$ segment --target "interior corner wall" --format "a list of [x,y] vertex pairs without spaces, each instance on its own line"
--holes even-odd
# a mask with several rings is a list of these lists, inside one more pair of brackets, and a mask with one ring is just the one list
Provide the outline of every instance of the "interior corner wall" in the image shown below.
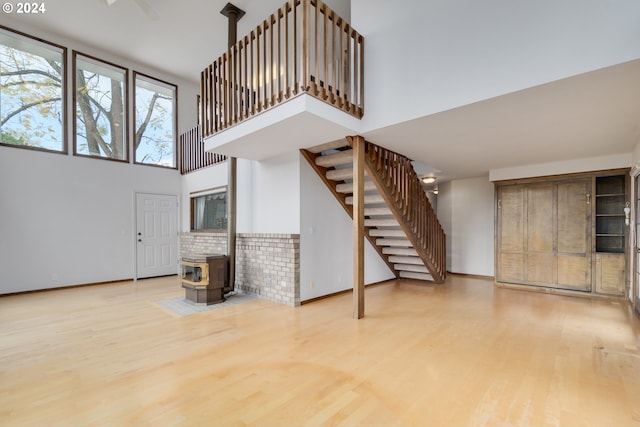
[[2,276],[0,283],[0,294],[77,285],[130,279],[134,277],[135,220],[135,192],[180,196],[181,188],[180,173],[176,170],[138,165],[0,146],[0,236],[0,269]]
[[467,274],[494,277],[494,187],[487,177],[455,180],[449,183],[439,185],[438,209],[438,216],[447,236],[447,270],[453,273]]
[[[300,202],[301,215],[300,236],[300,300],[303,301],[353,288],[353,232],[351,219],[304,158],[300,157],[300,185],[301,189]],[[365,241],[365,283],[369,284],[391,279],[395,277],[368,241]]]
[[452,202],[453,204],[452,190],[452,183],[450,182],[443,182],[438,184],[439,192],[437,196],[437,216],[445,234],[446,238],[446,267],[447,271],[451,272],[452,248],[451,242],[452,230],[452,213],[453,209]]

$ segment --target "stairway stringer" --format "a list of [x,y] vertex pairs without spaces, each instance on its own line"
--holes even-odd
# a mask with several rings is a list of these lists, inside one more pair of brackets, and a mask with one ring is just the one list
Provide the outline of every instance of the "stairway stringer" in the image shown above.
[[[436,266],[434,261],[417,239],[415,234],[408,224],[404,214],[400,209],[387,185],[383,183],[380,175],[368,155],[365,154],[365,158],[364,163],[367,174],[384,200],[386,205],[391,211],[393,215],[408,239],[432,277],[435,283],[443,283],[446,276],[446,271],[440,271]],[[349,136],[346,138],[351,146],[353,137]],[[366,144],[371,145],[371,143]]]
[[[300,152],[314,170],[347,213],[353,221],[353,207],[346,202],[346,194],[337,191],[338,182],[326,179],[326,172],[330,169],[316,164],[315,159],[321,154],[317,153],[312,153],[301,148]],[[394,263],[390,262],[389,255],[383,253],[382,249],[383,248],[376,244],[376,237],[371,235],[370,231],[372,227],[365,226],[365,235],[367,239],[396,278],[399,278],[399,273],[394,267]],[[351,145],[351,141],[347,139],[350,145]]]

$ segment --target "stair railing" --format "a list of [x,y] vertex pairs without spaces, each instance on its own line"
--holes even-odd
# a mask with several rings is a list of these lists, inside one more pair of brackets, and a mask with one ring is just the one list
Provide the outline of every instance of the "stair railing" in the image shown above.
[[363,37],[324,3],[320,0],[290,0],[247,35],[240,39],[201,73],[201,95],[200,114],[204,138],[212,135],[301,94],[308,94],[360,119],[363,115],[364,97],[363,84],[364,74]]
[[179,170],[182,175],[213,165],[226,161],[226,156],[212,153],[206,151],[204,145],[200,130],[200,126],[196,126],[180,135],[179,140],[178,152],[179,164]]
[[429,201],[419,178],[416,174],[410,159],[404,156],[369,142],[365,142],[365,165],[367,171],[378,187],[382,195],[387,201],[392,211],[401,216],[404,220],[399,222],[436,283],[442,283],[446,276],[446,236]]

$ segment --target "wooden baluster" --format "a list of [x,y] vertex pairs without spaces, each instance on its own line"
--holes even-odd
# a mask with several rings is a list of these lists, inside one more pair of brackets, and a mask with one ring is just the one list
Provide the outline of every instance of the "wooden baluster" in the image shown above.
[[237,45],[235,45],[230,48],[231,61],[230,59],[231,70],[232,68],[230,83],[230,106],[232,109],[231,119],[234,124],[238,122],[238,81],[237,72],[238,74],[237,65]]
[[324,72],[322,80],[323,81],[322,94],[322,99],[325,100],[328,98],[329,88],[329,58],[328,35],[328,14],[326,6],[323,2],[322,4],[322,11],[324,19],[323,44],[323,52]]
[[263,29],[263,71],[262,75],[263,95],[263,109],[267,109],[269,105],[269,100],[267,84],[270,64],[268,64],[267,59],[267,21],[265,20],[262,25]]
[[287,99],[291,96],[290,88],[291,90],[289,59],[289,42],[290,38],[289,27],[289,13],[291,10],[290,1],[285,6],[285,56],[284,60],[285,84],[285,98]]
[[207,123],[208,125],[206,114],[203,113],[204,107],[208,100],[207,95],[206,97],[207,91],[207,82],[209,81],[207,77],[207,73],[210,67],[208,67],[201,72],[200,87],[200,103],[198,106],[198,114],[200,118],[199,122],[205,131],[205,133],[208,133]]
[[220,79],[218,65],[218,61],[214,61],[212,69],[211,93],[208,106],[209,110],[209,114],[213,122],[209,124],[209,130],[215,132],[220,131],[219,122],[218,99],[218,83]]
[[320,71],[319,48],[318,44],[319,36],[319,6],[316,2],[314,9],[314,40],[313,38],[314,46],[315,75],[315,82],[312,82],[313,88],[313,93],[316,97],[320,93],[319,89],[320,85]]
[[335,96],[337,88],[338,60],[336,49],[336,16],[335,12],[331,11],[330,16],[332,22],[331,29],[331,81],[326,84],[331,84],[332,90],[329,91],[330,101],[331,105],[335,105],[336,100]]
[[345,103],[345,111],[349,111],[349,107],[351,100],[351,49],[350,26],[347,22],[345,25],[346,39],[346,51],[345,55],[346,61],[346,69],[344,73],[345,77],[345,89],[344,93]]
[[357,107],[358,102],[359,86],[358,75],[359,77],[359,62],[358,64],[359,52],[358,54],[359,47],[357,37],[357,33],[354,29],[352,32],[353,46],[353,67],[352,82],[353,86],[352,99],[350,109],[351,114],[355,114]]
[[269,18],[268,31],[269,29],[269,71],[268,75],[269,93],[269,100],[268,107],[275,105],[275,95],[274,84],[275,76],[273,75],[275,70],[274,69],[275,62],[274,61],[274,26],[272,20],[273,16]]
[[302,76],[301,91],[306,92],[310,86],[310,0],[302,0],[302,53],[301,57],[302,63]]
[[277,101],[278,103],[282,102],[283,98],[282,81],[282,61],[281,54],[282,56],[281,47],[281,36],[282,28],[281,24],[282,20],[282,8],[278,10],[277,19],[277,71]]
[[298,72],[298,63],[297,59],[299,54],[298,49],[298,12],[297,5],[300,4],[293,0],[292,8],[293,28],[293,80],[293,94],[297,95],[299,91],[300,82]]
[[244,118],[249,118],[251,99],[251,93],[249,85],[249,81],[248,66],[249,66],[248,59],[249,43],[249,39],[246,35],[244,38],[244,79],[243,88],[244,92],[243,99],[243,110]]
[[337,106],[341,109],[343,105],[344,83],[344,54],[345,50],[344,41],[344,28],[343,30],[344,21],[341,19],[339,19],[339,32],[340,36],[339,41],[340,50],[339,51],[339,57],[338,82],[339,82],[336,93],[339,94],[338,98],[338,102]]
[[251,31],[250,36],[250,44],[249,48],[250,66],[249,94],[251,109],[251,115],[255,115],[256,111],[256,89],[255,80],[256,76],[254,66],[255,57],[254,52],[256,36],[254,31]]

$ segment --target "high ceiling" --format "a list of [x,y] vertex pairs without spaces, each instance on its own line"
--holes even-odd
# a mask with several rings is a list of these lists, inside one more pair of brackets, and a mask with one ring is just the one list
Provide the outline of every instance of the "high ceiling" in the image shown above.
[[[640,60],[634,61],[517,92],[365,133],[369,140],[405,154],[429,167],[444,179],[479,176],[493,169],[631,152],[640,140]],[[228,1],[221,0],[53,0],[45,3],[47,11],[39,15],[0,14],[0,25],[21,29],[33,28],[66,40],[78,40],[81,44],[118,55],[197,84],[201,70],[227,48],[227,19],[219,13]],[[234,4],[247,12],[238,25],[238,34],[245,34],[283,4],[284,0],[235,0]],[[328,3],[341,14],[348,14],[348,1],[334,0]],[[153,10],[143,8],[145,1]]]
[[[172,75],[197,82],[200,71],[227,49],[227,18],[219,13],[228,2],[224,0],[55,0],[44,2],[47,10],[41,14],[0,13],[0,24],[11,27],[24,25],[40,29],[47,33],[67,39],[78,40],[84,44],[151,67],[165,71]],[[233,4],[247,12],[238,25],[238,32],[242,36],[283,4],[285,0],[234,0]]]

